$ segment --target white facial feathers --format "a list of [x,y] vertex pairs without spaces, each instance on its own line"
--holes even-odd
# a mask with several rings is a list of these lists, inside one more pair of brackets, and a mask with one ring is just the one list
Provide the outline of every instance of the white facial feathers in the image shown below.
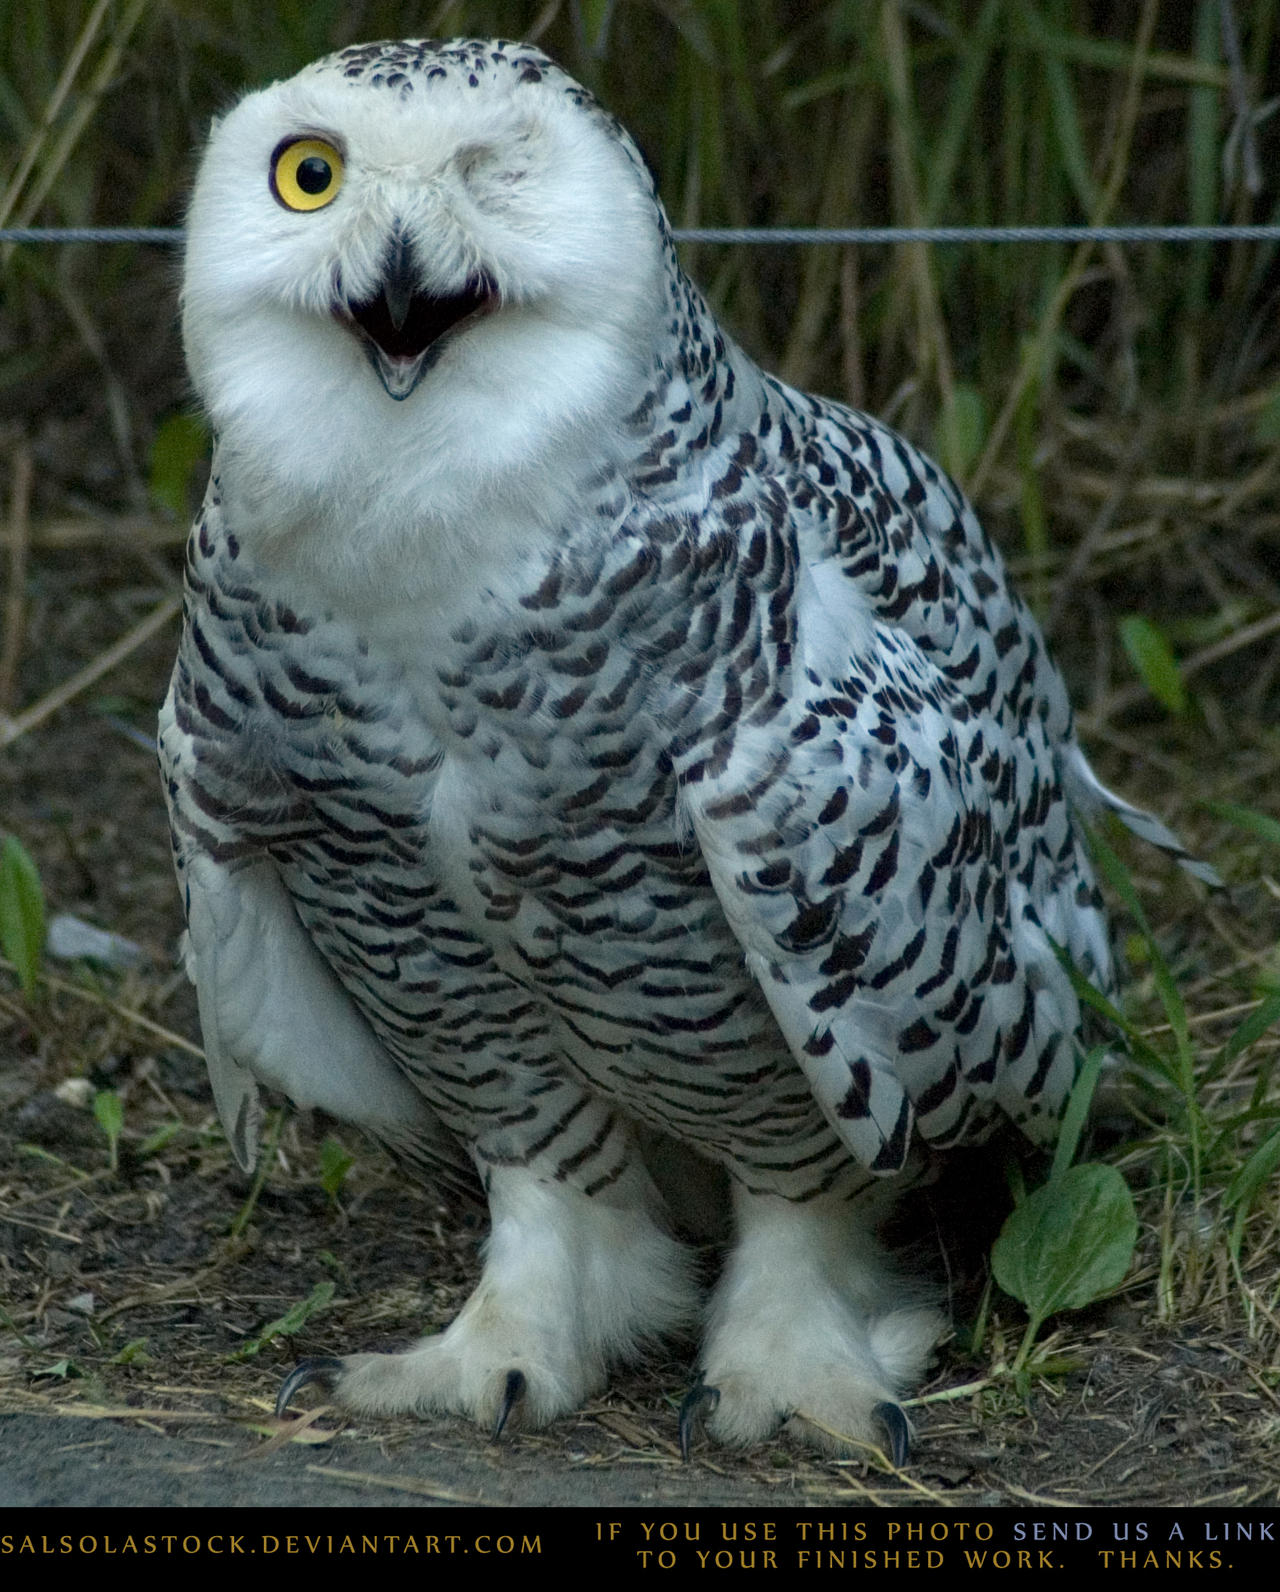
[[[272,500],[253,512],[267,538],[338,513],[349,536],[362,506],[344,497],[344,482],[369,482],[371,457],[393,456],[398,467],[375,491],[381,531],[397,524],[397,487],[420,522],[423,502],[474,510],[475,493],[574,457],[576,434],[596,448],[643,392],[665,307],[661,215],[638,154],[602,112],[542,57],[526,51],[537,72],[499,63],[489,78],[417,70],[407,91],[351,69],[350,51],[245,98],[215,126],[200,169],[190,213],[183,297],[184,338],[193,378],[224,449],[242,463],[245,484],[259,473]],[[309,209],[291,209],[273,175],[281,150],[300,139],[319,141],[341,157],[331,196]]]

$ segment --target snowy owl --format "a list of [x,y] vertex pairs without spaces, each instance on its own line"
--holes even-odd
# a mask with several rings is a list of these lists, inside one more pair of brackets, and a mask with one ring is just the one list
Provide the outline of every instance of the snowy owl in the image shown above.
[[[876,1248],[876,1224],[938,1150],[1012,1123],[1049,1144],[1078,1069],[1080,1008],[1053,944],[1101,986],[1112,976],[1106,926],[1075,814],[1109,806],[1153,842],[1184,856],[1171,833],[1100,787],[1076,744],[1064,685],[971,509],[942,472],[881,423],[768,376],[727,336],[680,267],[650,174],[625,131],[537,49],[514,43],[407,41],[348,48],[242,100],[213,128],[191,203],[183,292],[184,346],[218,444],[208,495],[189,539],[184,633],[161,723],[163,772],[213,1095],[238,1161],[258,1155],[259,1084],[358,1124],[430,1178],[482,1189],[492,1218],[482,1278],[454,1323],[406,1351],[303,1362],[281,1394],[318,1378],[352,1411],[465,1414],[492,1430],[573,1412],[649,1341],[696,1328],[701,1344],[680,1431],[748,1445],[790,1421],[830,1447],[877,1443],[904,1457],[908,1427],[898,1400],[922,1373],[939,1326],[921,1288],[896,1277]],[[718,1282],[703,1300],[688,1242],[721,1199],[730,1236]]]

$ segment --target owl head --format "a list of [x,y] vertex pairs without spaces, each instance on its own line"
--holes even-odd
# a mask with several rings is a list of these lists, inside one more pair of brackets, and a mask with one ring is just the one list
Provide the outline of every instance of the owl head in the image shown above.
[[[666,226],[645,166],[631,141],[586,92],[536,49],[498,41],[401,41],[348,48],[245,98],[215,124],[201,163],[190,210],[183,290],[183,335],[193,380],[222,443],[268,493],[294,501],[358,490],[394,517],[396,492],[444,504],[468,483],[517,478],[573,451],[574,436],[589,438],[596,455],[614,417],[637,401],[665,313]],[[270,511],[279,524],[290,515],[278,500]]]

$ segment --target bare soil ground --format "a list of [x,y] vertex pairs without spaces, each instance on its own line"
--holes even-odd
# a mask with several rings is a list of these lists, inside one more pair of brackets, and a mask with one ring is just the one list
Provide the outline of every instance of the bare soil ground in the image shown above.
[[[177,637],[172,621],[95,685],[0,752],[0,814],[37,858],[50,911],[72,912],[140,943],[146,964],[126,973],[56,965],[33,1003],[0,968],[0,1499],[12,1505],[440,1503],[624,1505],[1007,1504],[1267,1504],[1280,1498],[1273,1289],[1275,1198],[1233,1275],[1222,1245],[1205,1244],[1193,1278],[1178,1258],[1199,1235],[1179,1235],[1177,1202],[1146,1197],[1139,1270],[1120,1297],[1062,1321],[1025,1399],[999,1369],[1016,1348],[1024,1323],[1019,1307],[995,1294],[977,1353],[961,1348],[982,1306],[986,1231],[945,1183],[924,1202],[915,1242],[947,1293],[957,1327],[918,1406],[916,1451],[901,1474],[879,1459],[821,1462],[783,1440],[740,1455],[701,1445],[688,1465],[677,1454],[677,1408],[691,1376],[687,1347],[617,1377],[607,1397],[542,1434],[511,1433],[495,1444],[459,1422],[348,1422],[335,1412],[277,1422],[274,1392],[297,1355],[398,1346],[452,1318],[477,1274],[482,1227],[411,1184],[353,1133],[331,1123],[289,1120],[257,1198],[227,1152],[208,1097],[192,995],[172,962],[180,922],[154,760],[120,725],[150,733]],[[107,529],[69,546],[32,548],[20,701],[36,702],[177,590],[178,549]],[[1262,880],[1211,906],[1155,860],[1163,931],[1178,948],[1207,1041],[1231,1029],[1211,1016],[1242,998],[1227,975],[1280,940],[1276,893]],[[1169,814],[1182,748],[1162,749],[1160,724],[1112,735],[1100,748],[1103,775]],[[120,1095],[125,1122],[115,1171],[90,1101],[103,1088]],[[319,1145],[334,1136],[355,1159],[336,1199],[321,1186]],[[323,1283],[333,1296],[292,1335],[254,1341]],[[1126,1163],[1140,1187],[1148,1162]]]

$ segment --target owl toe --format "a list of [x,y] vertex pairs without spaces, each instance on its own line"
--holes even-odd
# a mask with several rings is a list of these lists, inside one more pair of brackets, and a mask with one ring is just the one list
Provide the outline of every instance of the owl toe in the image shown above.
[[336,1388],[343,1372],[344,1361],[333,1357],[312,1357],[301,1360],[287,1376],[279,1389],[276,1404],[276,1417],[283,1417],[296,1394],[303,1388],[311,1384],[319,1384],[330,1390]]
[[692,1445],[703,1425],[705,1418],[714,1412],[720,1401],[720,1390],[699,1379],[687,1393],[681,1403],[678,1431],[681,1456],[686,1463],[689,1459]]

